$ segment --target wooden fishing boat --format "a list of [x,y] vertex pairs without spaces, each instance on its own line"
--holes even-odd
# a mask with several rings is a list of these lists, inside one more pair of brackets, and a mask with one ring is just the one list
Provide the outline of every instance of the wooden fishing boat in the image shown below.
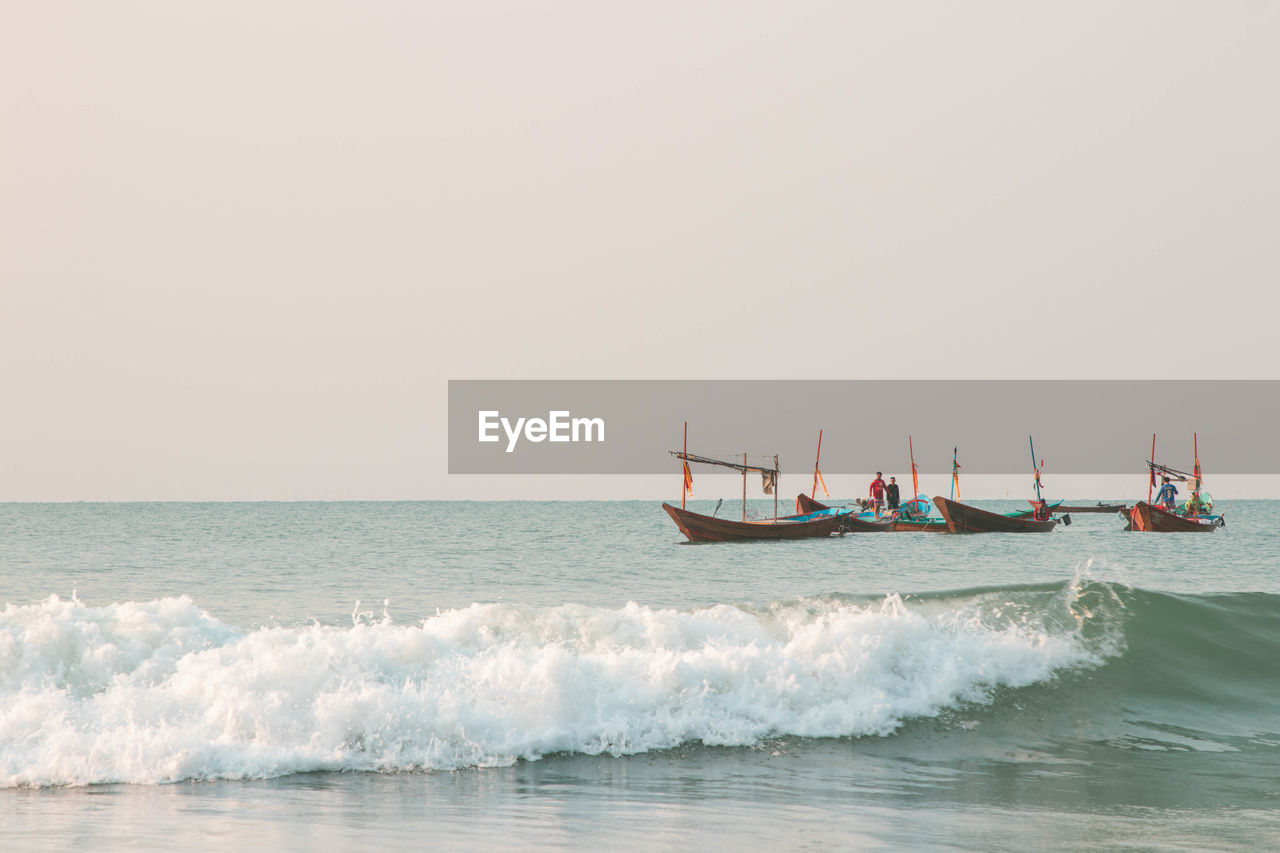
[[[1033,441],[1029,435],[1029,443],[1032,459],[1036,500],[1031,502],[1033,509],[1002,514],[981,509],[939,496],[934,497],[934,503],[945,520],[951,533],[973,533],[996,532],[1027,533],[1052,531],[1059,523],[1066,525],[1071,523],[1070,516],[1050,517],[1051,509],[1042,496],[1041,478],[1042,460],[1037,464]],[[953,484],[956,468],[953,457]]]
[[[1201,466],[1198,457],[1198,435],[1193,433],[1193,443],[1194,463],[1192,472],[1186,472],[1155,462],[1156,435],[1153,433],[1151,457],[1148,463],[1149,496],[1147,501],[1140,501],[1123,516],[1128,520],[1124,530],[1146,532],[1212,532],[1226,523],[1222,514],[1212,515],[1212,498],[1202,490],[1203,479]],[[1157,476],[1162,476],[1167,484],[1173,481],[1191,483],[1191,495],[1182,512],[1172,511],[1159,505],[1151,498]]]
[[663,507],[683,534],[692,542],[710,542],[784,540],[826,537],[841,531],[846,516],[834,513],[818,513],[769,519],[740,521],[704,515],[665,503]]
[[[669,452],[682,462],[682,500],[680,508],[664,503],[663,508],[691,542],[710,542],[799,539],[825,537],[844,530],[846,516],[830,508],[779,518],[777,489],[780,469],[777,455],[772,456],[772,465],[751,465],[745,452],[741,462],[694,455],[687,452],[687,421],[684,426],[684,450]],[[686,501],[692,486],[690,463],[711,465],[741,471],[743,479],[741,521],[696,513],[687,509]],[[746,489],[748,471],[762,475],[764,493],[774,496],[774,517],[765,519],[748,519]]]
[[1182,516],[1140,500],[1128,513],[1129,525],[1124,529],[1145,532],[1212,532],[1224,524],[1220,516]]
[[1062,520],[1054,518],[1040,520],[996,513],[953,501],[936,495],[933,499],[935,505],[943,517],[950,532],[958,533],[1008,532],[1012,533],[1051,532]]

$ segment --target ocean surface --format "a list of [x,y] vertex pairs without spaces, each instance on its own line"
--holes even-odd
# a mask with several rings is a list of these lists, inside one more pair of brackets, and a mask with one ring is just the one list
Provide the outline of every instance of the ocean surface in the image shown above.
[[1123,533],[1117,516],[1084,515],[1046,535],[859,534],[813,542],[688,545],[656,502],[0,504],[0,817],[9,849],[323,849],[404,847],[560,849],[1075,849],[1269,850],[1280,845],[1280,501],[1239,501],[1226,505],[1227,527],[1211,535]]

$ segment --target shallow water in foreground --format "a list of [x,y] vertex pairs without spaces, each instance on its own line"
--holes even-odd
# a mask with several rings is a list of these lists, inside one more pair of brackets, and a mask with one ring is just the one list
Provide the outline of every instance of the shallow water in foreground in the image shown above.
[[685,846],[810,847],[1094,848],[1101,846],[1266,849],[1280,845],[1280,549],[1280,502],[1240,502],[1228,507],[1228,529],[1208,536],[1123,534],[1118,518],[1085,514],[1050,535],[865,534],[814,542],[687,546],[655,503],[1,504],[0,578],[8,605],[0,615],[0,807],[9,843],[25,848],[223,846],[296,848],[429,842],[449,847]]

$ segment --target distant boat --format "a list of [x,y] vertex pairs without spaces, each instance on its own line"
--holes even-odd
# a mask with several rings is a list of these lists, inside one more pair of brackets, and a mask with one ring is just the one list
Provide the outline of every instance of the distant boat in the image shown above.
[[1058,513],[1097,513],[1108,514],[1123,513],[1128,511],[1128,505],[1123,503],[1111,504],[1099,502],[1093,505],[1063,505],[1059,504],[1051,505],[1051,509]]
[[[1202,491],[1203,477],[1198,455],[1198,435],[1193,433],[1193,472],[1186,472],[1155,462],[1156,435],[1153,433],[1151,457],[1147,463],[1148,467],[1149,493],[1147,501],[1140,501],[1128,512],[1125,530],[1145,532],[1211,532],[1225,525],[1223,514],[1212,514],[1213,501],[1207,492]],[[1191,495],[1182,508],[1181,512],[1158,506],[1151,498],[1157,475],[1169,481],[1188,482],[1192,484]]]

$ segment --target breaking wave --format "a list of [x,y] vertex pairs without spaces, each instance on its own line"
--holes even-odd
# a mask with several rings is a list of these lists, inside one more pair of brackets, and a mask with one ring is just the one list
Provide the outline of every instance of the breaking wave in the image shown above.
[[561,752],[622,755],[691,744],[750,746],[770,737],[884,737],[912,719],[937,717],[949,709],[990,703],[1003,690],[1054,684],[1067,673],[1093,670],[1126,655],[1138,605],[1203,610],[1217,605],[1076,579],[1068,583],[876,598],[820,597],[756,607],[722,604],[685,612],[630,604],[620,608],[484,604],[443,612],[412,626],[358,612],[350,626],[267,627],[246,631],[224,624],[184,597],[96,606],[57,597],[0,611],[0,787],[272,777],[307,771],[394,771],[499,766]]

